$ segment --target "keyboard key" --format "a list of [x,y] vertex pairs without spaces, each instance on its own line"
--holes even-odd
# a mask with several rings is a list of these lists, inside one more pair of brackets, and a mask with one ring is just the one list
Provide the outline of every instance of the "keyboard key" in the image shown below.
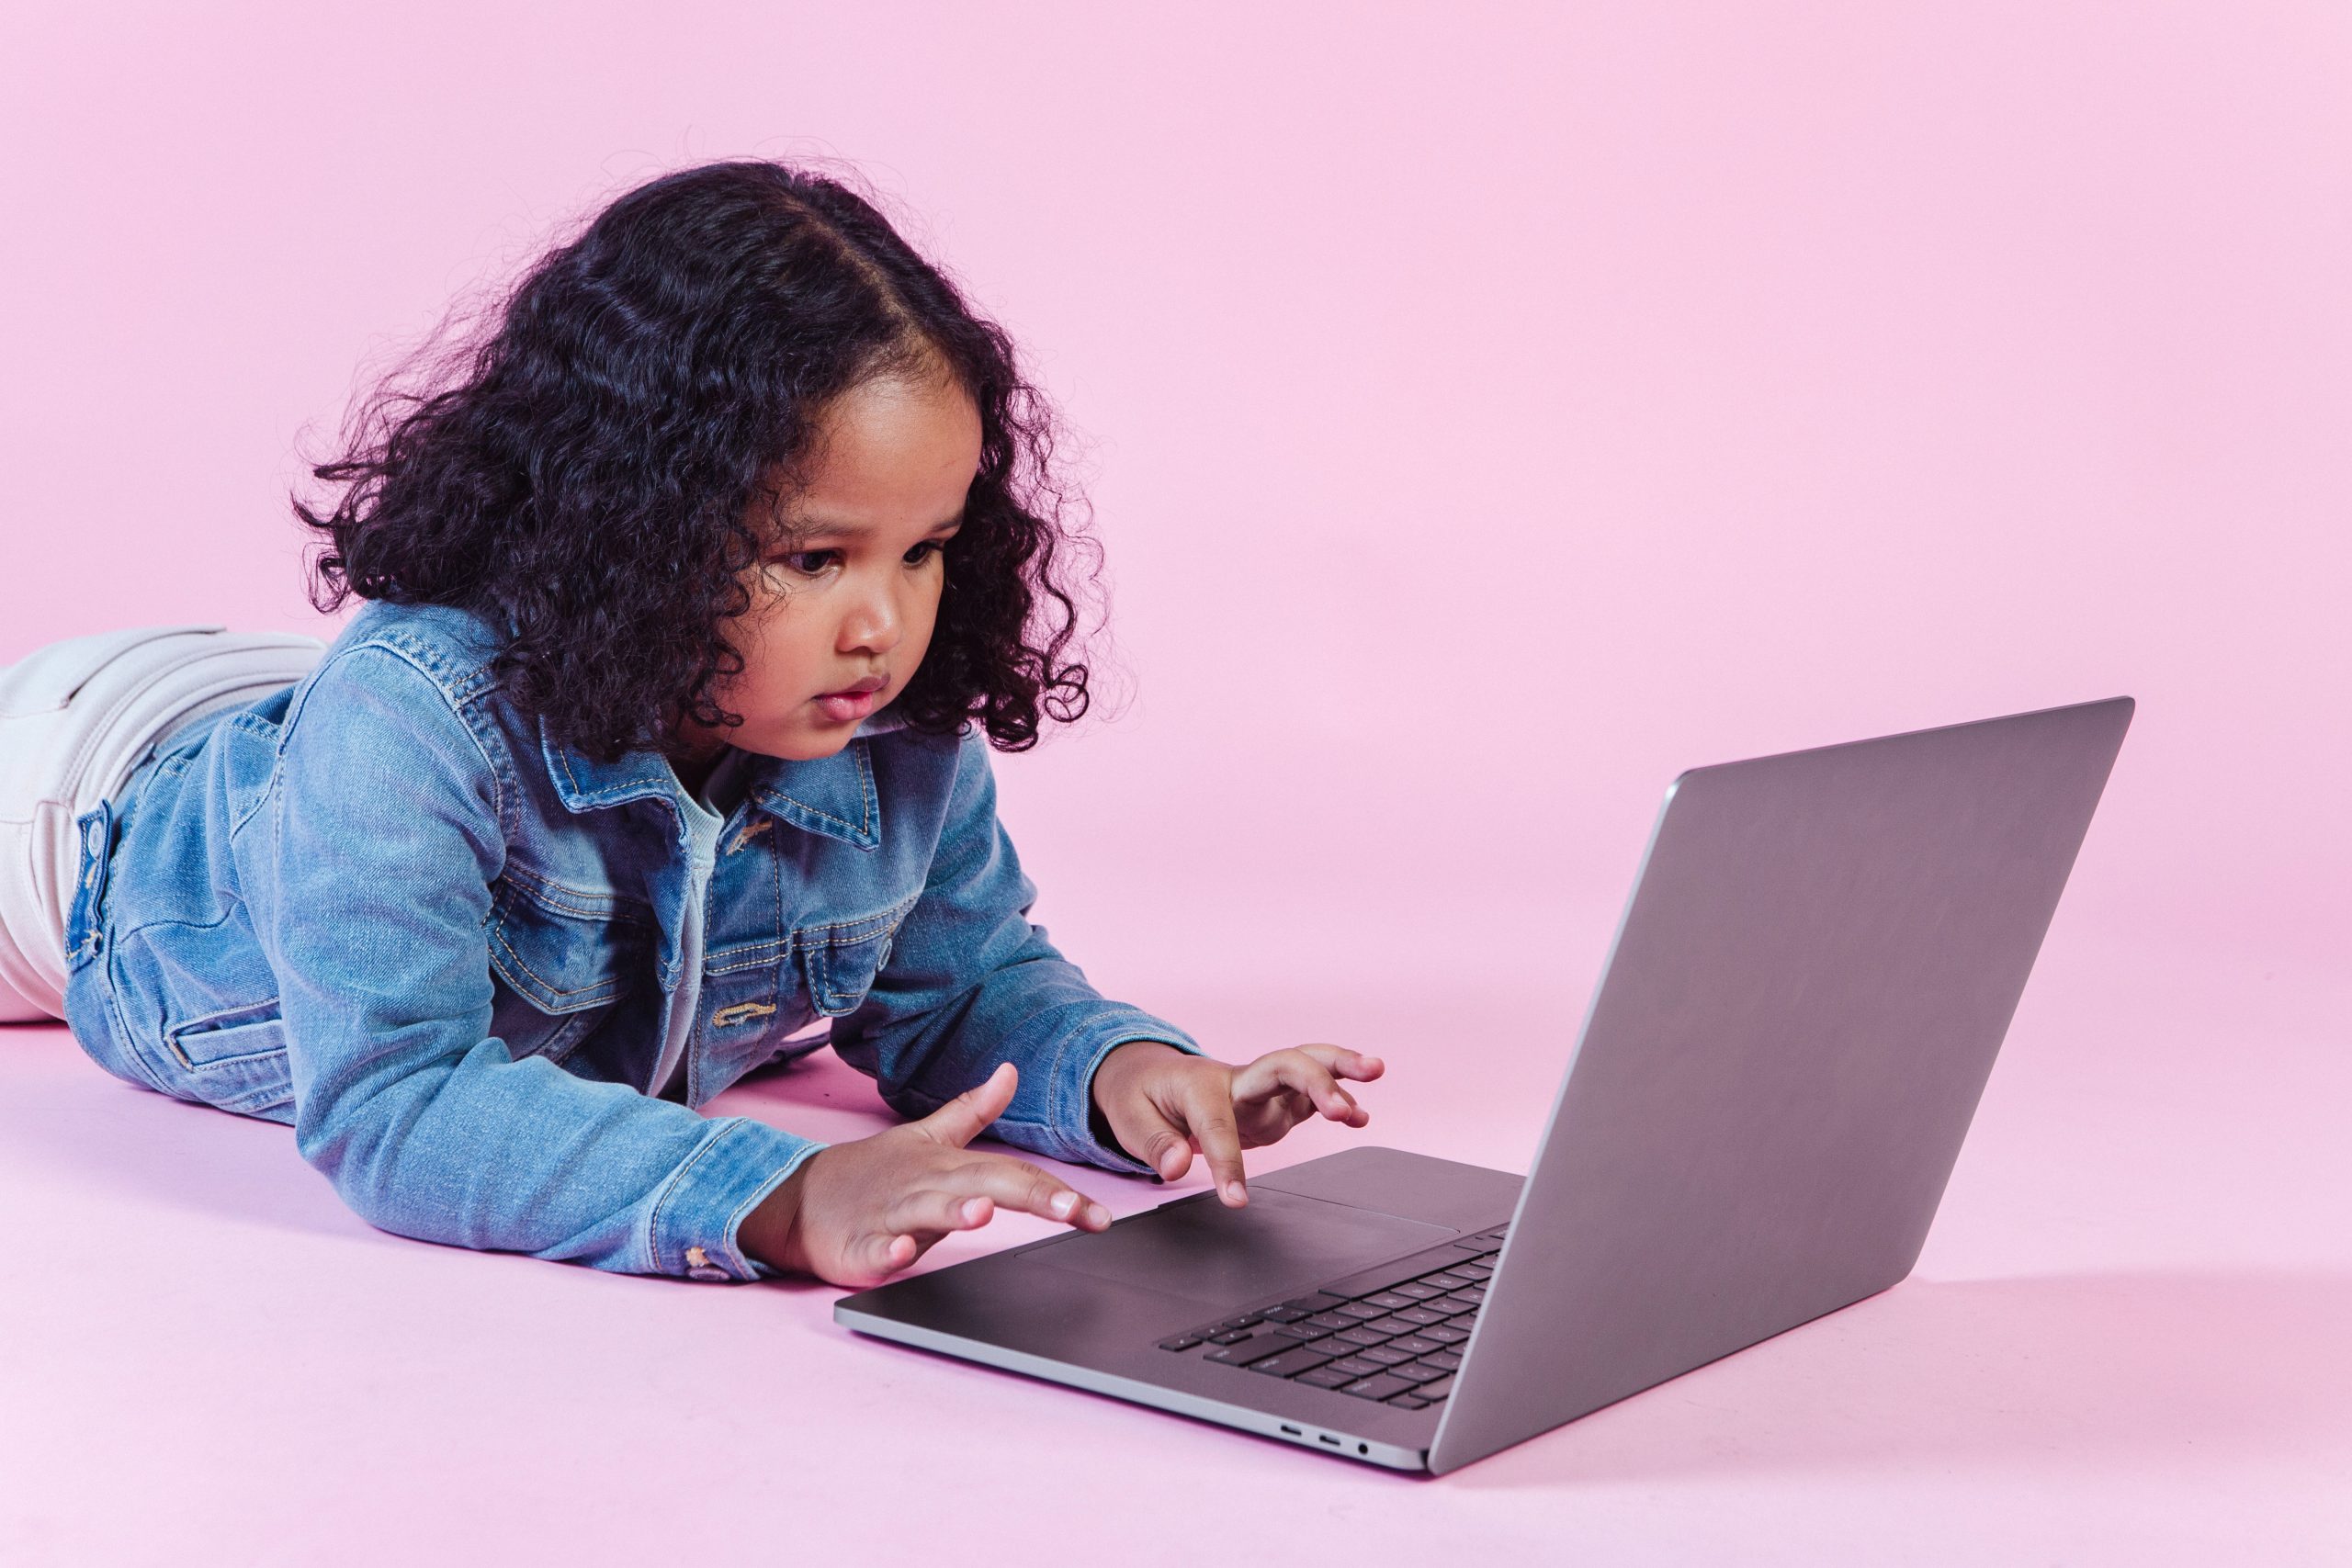
[[1282,1337],[1269,1334],[1249,1337],[1223,1346],[1209,1352],[1204,1359],[1222,1364],[1241,1366],[1293,1348],[1295,1342]]
[[1328,1311],[1338,1304],[1342,1298],[1337,1298],[1316,1292],[1297,1298],[1294,1298],[1281,1304],[1284,1307],[1307,1314]]
[[1415,1325],[1423,1326],[1442,1324],[1449,1314],[1421,1306],[1415,1306],[1397,1312],[1395,1316]]
[[1442,1292],[1448,1292],[1461,1288],[1472,1282],[1469,1279],[1458,1276],[1450,1269],[1423,1277],[1419,1282]]
[[1392,1292],[1382,1292],[1363,1298],[1365,1304],[1377,1306],[1391,1311],[1411,1303],[1413,1298],[1399,1295]]
[[1255,1312],[1241,1314],[1224,1320],[1220,1326],[1227,1330],[1237,1329],[1254,1325],[1261,1320],[1262,1314]]
[[1288,1337],[1295,1341],[1306,1341],[1321,1337],[1324,1331],[1303,1323],[1283,1323],[1266,1325],[1267,1332]]
[[1493,1270],[1490,1266],[1483,1263],[1465,1263],[1453,1266],[1446,1271],[1482,1281],[1491,1276]]
[[1180,1351],[1191,1348],[1204,1343],[1204,1337],[1197,1334],[1184,1334],[1159,1342],[1159,1348],[1170,1351]]
[[1408,1362],[1415,1359],[1408,1354],[1384,1346],[1364,1348],[1359,1352],[1361,1359],[1376,1363],[1384,1367]]
[[[1455,1352],[1448,1350],[1430,1353],[1420,1358],[1421,1363],[1448,1372],[1457,1371],[1461,1364],[1462,1358]],[[1384,1350],[1383,1354],[1394,1354],[1394,1352]]]
[[1415,1391],[1419,1397],[1433,1403],[1442,1400],[1449,1395],[1455,1378],[1451,1375],[1419,1384]]
[[1288,1323],[1299,1321],[1310,1314],[1301,1310],[1283,1306],[1278,1306],[1263,1310],[1259,1315],[1268,1323]]
[[1366,1326],[1360,1326],[1340,1332],[1331,1337],[1351,1345],[1366,1348],[1378,1346],[1388,1342],[1394,1336],[1374,1331]]
[[1390,1405],[1406,1409],[1422,1409],[1428,1407],[1428,1402],[1419,1399],[1415,1393],[1408,1393],[1395,1395],[1384,1402]]
[[1347,1357],[1330,1363],[1333,1369],[1347,1373],[1350,1378],[1362,1378],[1380,1372],[1385,1370],[1376,1363],[1352,1357]]
[[1336,1389],[1355,1379],[1356,1374],[1340,1370],[1335,1366],[1327,1366],[1299,1374],[1295,1381],[1300,1383],[1325,1389]]
[[1417,1362],[1408,1362],[1389,1368],[1390,1375],[1407,1379],[1417,1384],[1432,1382],[1448,1375],[1443,1371]]
[[1380,1401],[1411,1389],[1414,1385],[1384,1372],[1343,1386],[1341,1392],[1370,1400]]
[[1476,1310],[1475,1304],[1456,1301],[1448,1296],[1437,1298],[1422,1305],[1428,1311],[1438,1314],[1442,1318],[1452,1318],[1471,1313]]
[[1473,1285],[1450,1292],[1442,1300],[1456,1302],[1474,1306],[1483,1302],[1486,1294],[1485,1286]]
[[1391,1347],[1418,1357],[1443,1348],[1443,1342],[1430,1338],[1427,1333],[1395,1339],[1391,1343]]
[[1245,1328],[1239,1328],[1220,1332],[1210,1336],[1212,1342],[1221,1346],[1228,1346],[1250,1337],[1250,1331]]
[[1336,1309],[1334,1314],[1360,1321],[1385,1315],[1385,1309],[1372,1306],[1363,1302],[1350,1302]]
[[1363,1348],[1342,1341],[1336,1336],[1329,1336],[1322,1338],[1307,1342],[1311,1348],[1323,1354],[1335,1357],[1353,1355]]
[[1325,1366],[1332,1359],[1317,1353],[1302,1346],[1295,1345],[1290,1348],[1250,1364],[1250,1371],[1278,1377],[1290,1377]]
[[1340,1315],[1335,1313],[1321,1313],[1303,1320],[1307,1324],[1329,1331],[1351,1326],[1358,1319]]
[[1421,1325],[1406,1319],[1399,1314],[1391,1315],[1372,1320],[1362,1325],[1375,1332],[1389,1335],[1398,1335],[1415,1332]]
[[1409,1298],[1416,1303],[1443,1294],[1442,1291],[1416,1282],[1408,1282],[1393,1287],[1393,1293]]
[[1432,1270],[1449,1266],[1462,1256],[1452,1244],[1447,1244],[1364,1270],[1340,1280],[1329,1282],[1321,1288],[1325,1295],[1361,1298],[1387,1290],[1401,1281],[1409,1280]]
[[1462,1327],[1450,1324],[1421,1329],[1414,1337],[1431,1343],[1435,1347],[1450,1347],[1465,1343],[1471,1335]]

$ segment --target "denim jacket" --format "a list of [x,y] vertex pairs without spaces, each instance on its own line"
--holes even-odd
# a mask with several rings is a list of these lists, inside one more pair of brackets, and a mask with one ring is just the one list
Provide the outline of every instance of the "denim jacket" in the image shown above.
[[992,1133],[1040,1155],[1150,1174],[1091,1131],[1091,1075],[1114,1046],[1142,1038],[1197,1049],[1171,1024],[1098,995],[1025,917],[1035,894],[996,816],[988,750],[977,734],[938,738],[874,720],[838,755],[807,762],[748,756],[747,795],[724,821],[711,858],[683,1104],[652,1092],[673,1000],[684,998],[681,925],[691,883],[684,788],[664,758],[647,750],[602,764],[556,741],[503,699],[488,670],[496,644],[484,623],[460,610],[366,604],[301,682],[169,738],[115,798],[84,818],[83,875],[69,921],[67,1013],[78,1039],[109,1071],[169,1094],[292,1124],[301,1155],[372,1224],[410,1236],[641,1272],[747,1280],[772,1272],[740,1249],[741,1221],[820,1145],[747,1117],[704,1117],[696,1108],[754,1067],[815,1045],[786,1039],[824,1018],[840,1056],[869,1074],[902,1115],[926,1114],[1009,1059],[1021,1069],[1018,1093]]

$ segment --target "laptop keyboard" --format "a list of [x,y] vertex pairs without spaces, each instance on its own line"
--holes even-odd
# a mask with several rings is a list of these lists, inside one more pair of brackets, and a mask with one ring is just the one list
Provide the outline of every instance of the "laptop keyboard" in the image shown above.
[[1158,1342],[1163,1351],[1198,1354],[1207,1361],[1411,1409],[1428,1408],[1448,1397],[1508,1226],[1453,1241],[1328,1283],[1314,1292],[1216,1322]]

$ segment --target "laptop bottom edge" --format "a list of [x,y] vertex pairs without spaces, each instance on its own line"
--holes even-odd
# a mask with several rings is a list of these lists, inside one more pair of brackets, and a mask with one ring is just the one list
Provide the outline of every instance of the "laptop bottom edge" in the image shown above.
[[1169,1388],[917,1325],[836,1307],[835,1319],[854,1332],[1283,1441],[1322,1453],[1396,1471],[1428,1473],[1428,1449],[1403,1447]]

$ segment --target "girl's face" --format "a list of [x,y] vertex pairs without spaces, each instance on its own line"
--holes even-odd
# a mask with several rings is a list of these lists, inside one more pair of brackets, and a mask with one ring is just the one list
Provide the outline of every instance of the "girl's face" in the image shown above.
[[748,751],[800,761],[832,755],[847,744],[858,723],[903,692],[928,649],[944,581],[944,544],[957,532],[967,491],[980,463],[982,427],[974,401],[948,376],[916,374],[867,381],[837,398],[821,419],[799,486],[786,489],[789,529],[779,531],[766,497],[755,503],[754,529],[776,538],[745,579],[753,604],[728,631],[746,667],[715,694],[745,721],[734,729],[681,728],[681,748],[699,776],[727,741]]

